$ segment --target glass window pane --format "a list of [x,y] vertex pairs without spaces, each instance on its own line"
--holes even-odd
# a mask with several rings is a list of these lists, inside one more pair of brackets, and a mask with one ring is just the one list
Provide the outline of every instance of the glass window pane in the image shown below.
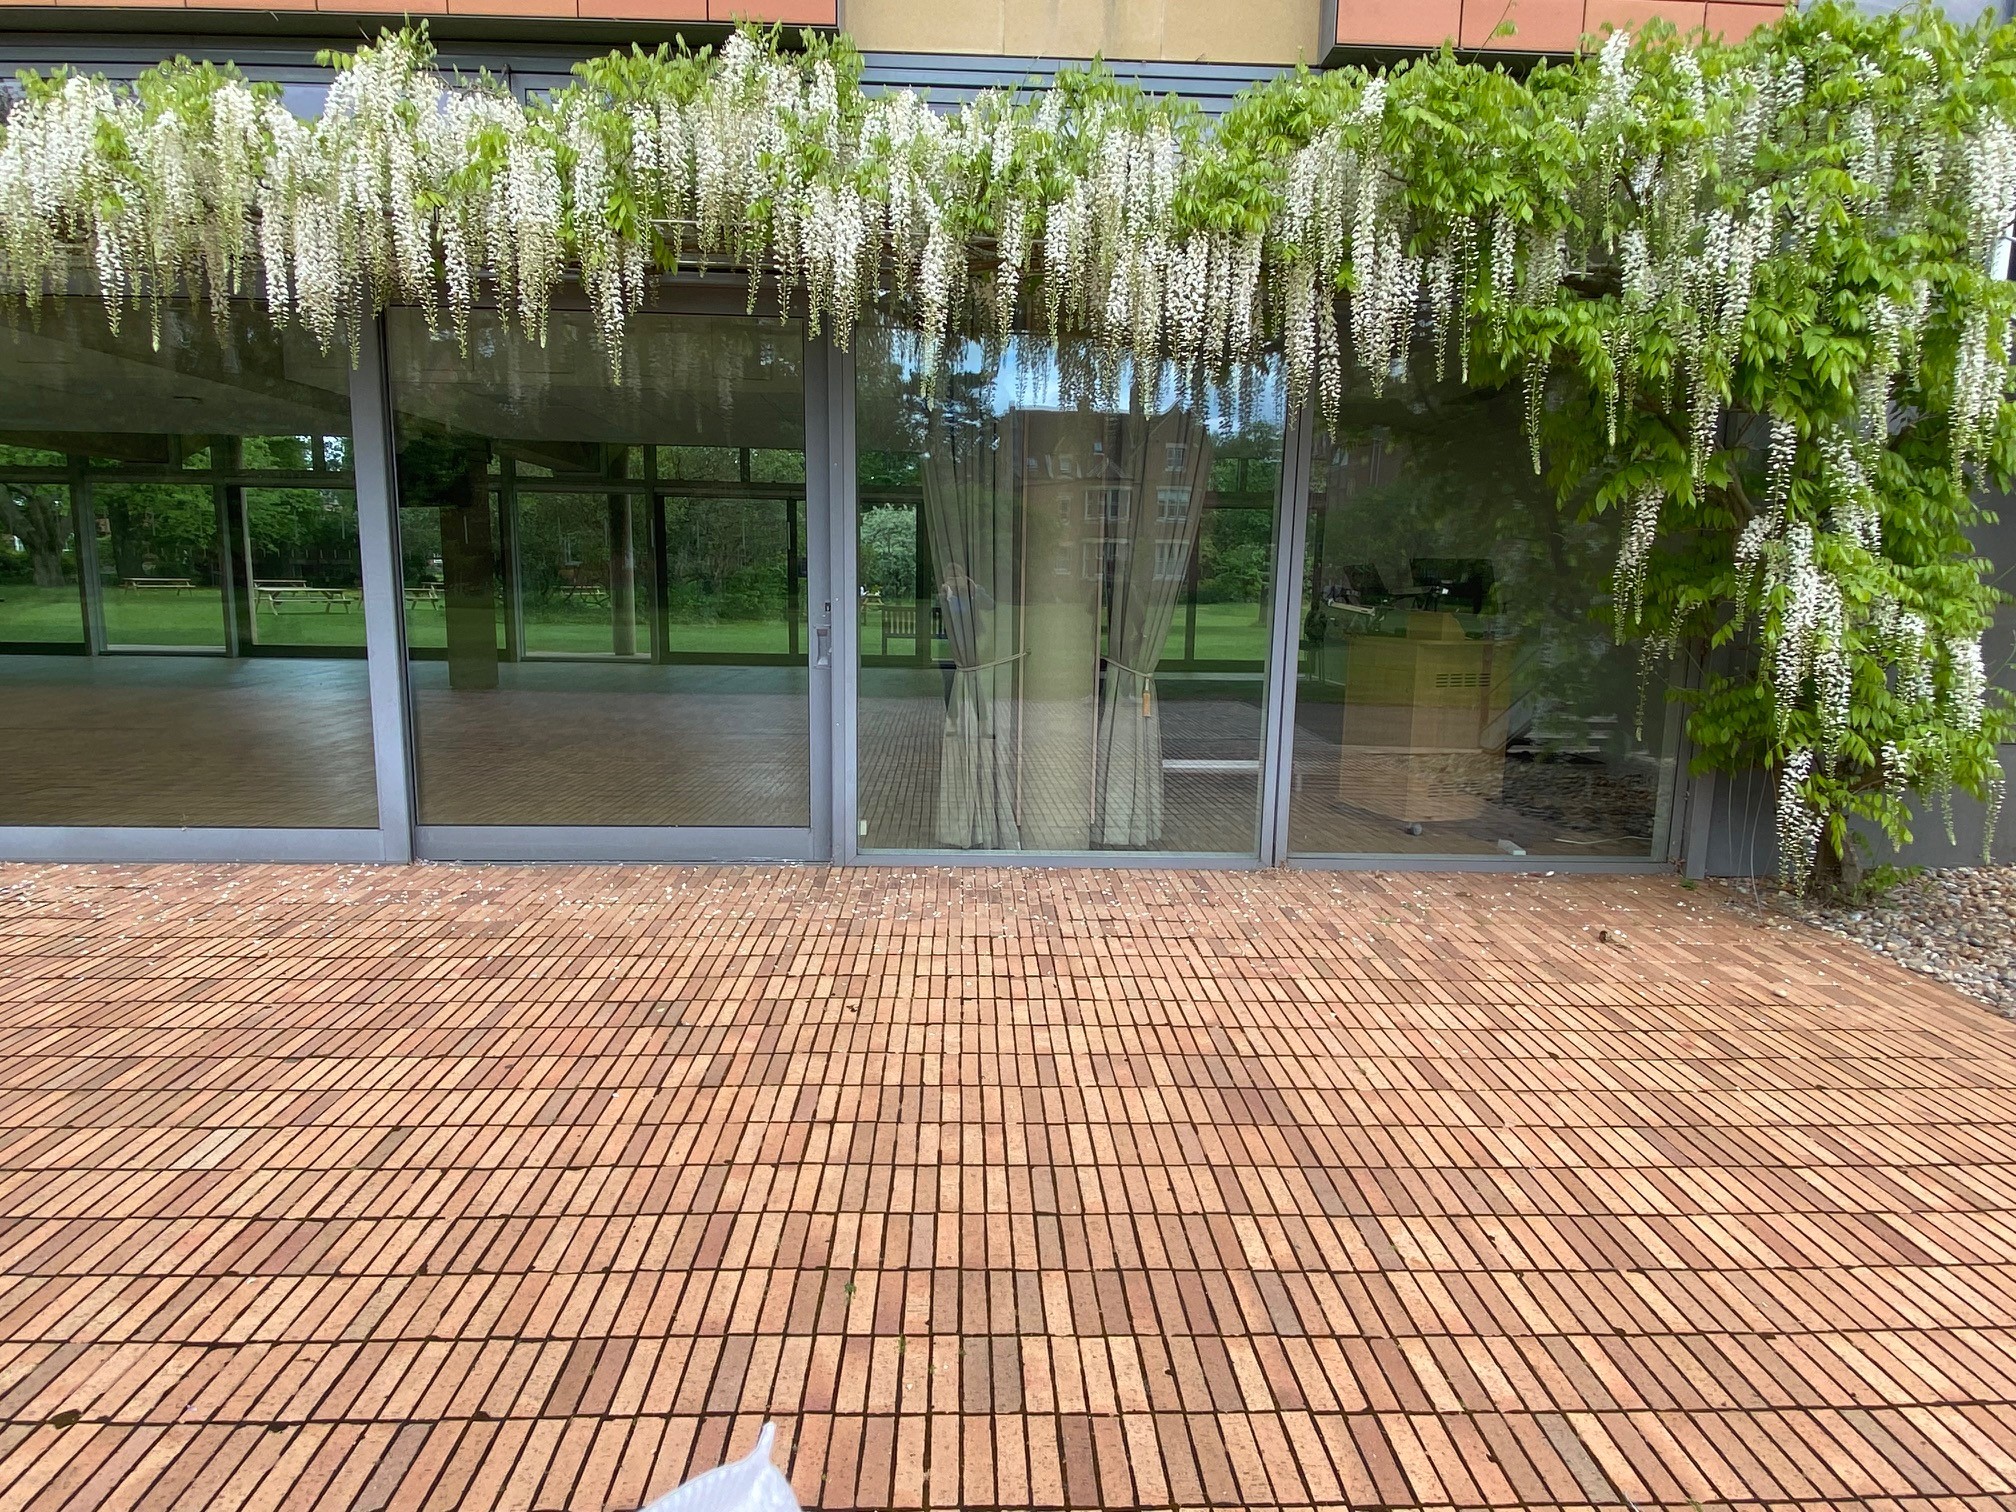
[[1347,405],[1348,425],[1317,439],[1311,476],[1290,816],[1290,850],[1303,854],[1646,857],[1662,852],[1673,724],[1659,688],[1650,689],[1642,734],[1636,654],[1617,644],[1604,614],[1618,542],[1615,520],[1581,521],[1531,469],[1517,395],[1423,388],[1377,400],[1362,394]]
[[253,637],[260,647],[365,647],[360,553],[355,496],[349,488],[296,487],[243,489],[252,570]]
[[184,646],[225,649],[224,567],[219,555],[218,494],[203,484],[128,483],[94,478],[92,499],[99,523],[99,555],[105,630],[109,645],[124,648]]
[[518,581],[523,602],[523,643],[526,654],[594,655],[632,657],[650,652],[649,583],[640,583],[640,566],[648,563],[647,495],[619,492],[604,494],[547,494],[518,491],[516,495],[515,542]]
[[1271,373],[1246,373],[1240,402],[1193,403],[1125,378],[1104,407],[1067,394],[1055,352],[1024,338],[993,360],[976,346],[955,353],[935,401],[924,394],[903,336],[869,330],[857,343],[861,578],[860,795],[864,848],[1068,852],[1092,850],[1251,853],[1256,845],[1275,491],[1283,439],[1283,393]]
[[588,314],[557,312],[543,349],[478,313],[467,356],[408,309],[388,315],[388,349],[398,433],[401,535],[422,823],[437,825],[656,825],[802,827],[810,824],[810,700],[802,574],[804,446],[803,333],[797,325],[745,318],[649,315],[631,323],[622,382],[612,383]]
[[726,499],[671,497],[665,500],[669,563],[668,632],[673,649],[695,653],[797,654],[802,640],[802,501],[796,498]]
[[[348,473],[348,358],[276,329],[251,302],[234,303],[223,317],[179,303],[162,310],[158,343],[143,312],[112,332],[97,299],[52,300],[36,322],[0,332],[0,700],[9,709],[0,740],[11,777],[3,823],[47,825],[254,827],[370,827],[377,820],[353,490]],[[70,655],[31,655],[36,641],[61,645]]]
[[[47,643],[81,646],[85,639],[84,603],[79,588],[77,546],[69,486],[29,475],[0,482],[0,642]],[[0,470],[26,449],[0,447]],[[44,466],[43,457],[29,450],[29,467]]]

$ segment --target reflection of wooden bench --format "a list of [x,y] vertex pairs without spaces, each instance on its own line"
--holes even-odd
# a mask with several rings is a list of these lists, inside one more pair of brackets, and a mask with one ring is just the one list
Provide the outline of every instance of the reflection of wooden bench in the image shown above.
[[290,606],[302,612],[309,612],[319,608],[325,615],[339,608],[348,613],[356,602],[355,591],[343,588],[313,587],[304,585],[260,582],[255,588],[258,600],[276,614],[287,613]]
[[192,579],[184,577],[134,577],[122,580],[122,587],[138,590],[175,592],[180,593],[195,591],[196,586]]
[[[908,640],[915,650],[923,650],[918,645],[918,605],[914,602],[897,604],[880,603],[881,629],[881,651],[886,657],[892,640]],[[934,604],[931,611],[931,627],[933,638],[943,638],[941,610]]]
[[585,575],[579,566],[562,565],[559,569],[559,594],[563,601],[570,603],[583,600],[597,606],[607,606],[610,602],[608,585]]

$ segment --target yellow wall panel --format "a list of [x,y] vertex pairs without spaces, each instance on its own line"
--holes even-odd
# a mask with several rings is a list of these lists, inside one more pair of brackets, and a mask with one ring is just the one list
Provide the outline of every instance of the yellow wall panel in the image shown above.
[[965,53],[1054,58],[1083,58],[1095,55],[1116,59],[1281,64],[1317,60],[1320,9],[1315,0],[846,0],[841,21],[860,47],[867,50]]

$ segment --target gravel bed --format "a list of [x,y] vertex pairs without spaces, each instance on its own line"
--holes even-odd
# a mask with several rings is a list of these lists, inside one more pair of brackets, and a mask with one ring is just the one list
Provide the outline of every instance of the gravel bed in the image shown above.
[[[1904,883],[1878,903],[1853,906],[1820,906],[1775,890],[1758,899],[1768,907],[1870,947],[1906,967],[1940,980],[2005,1015],[2016,1019],[2016,866],[1932,870]],[[1731,889],[1747,899],[1749,888]]]

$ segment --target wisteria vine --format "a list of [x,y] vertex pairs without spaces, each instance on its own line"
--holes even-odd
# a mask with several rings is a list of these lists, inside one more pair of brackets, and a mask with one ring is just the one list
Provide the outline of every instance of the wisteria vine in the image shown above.
[[1708,660],[1689,729],[1703,764],[1777,769],[1782,870],[1798,886],[1824,856],[1846,857],[1853,815],[1905,834],[1908,796],[1969,791],[1998,803],[2008,703],[1988,694],[1980,638],[1996,600],[1966,542],[1974,483],[2016,469],[2016,414],[2008,402],[2013,297],[1997,274],[2016,215],[2016,33],[1955,26],[1929,6],[1873,18],[1827,2],[1739,43],[1614,31],[1578,59],[1515,73],[1449,52],[1384,68],[1301,72],[1248,93],[1219,122],[1090,70],[938,112],[912,92],[869,93],[845,41],[739,31],[717,50],[618,53],[579,66],[572,87],[527,104],[491,79],[443,75],[422,31],[397,31],[341,59],[320,117],[302,121],[230,68],[176,61],[125,87],[73,72],[30,78],[0,129],[0,296],[25,310],[89,277],[112,313],[254,292],[330,346],[389,303],[410,303],[459,333],[483,300],[540,341],[559,285],[578,277],[619,380],[626,325],[667,273],[726,266],[842,344],[870,316],[909,326],[928,382],[948,344],[1034,330],[1093,355],[1077,378],[1095,399],[1129,367],[1201,389],[1278,353],[1291,391],[1334,423],[1349,394],[1442,378],[1523,388],[1536,468],[1549,464],[1565,499],[1625,515],[1610,611],[1619,637]]

